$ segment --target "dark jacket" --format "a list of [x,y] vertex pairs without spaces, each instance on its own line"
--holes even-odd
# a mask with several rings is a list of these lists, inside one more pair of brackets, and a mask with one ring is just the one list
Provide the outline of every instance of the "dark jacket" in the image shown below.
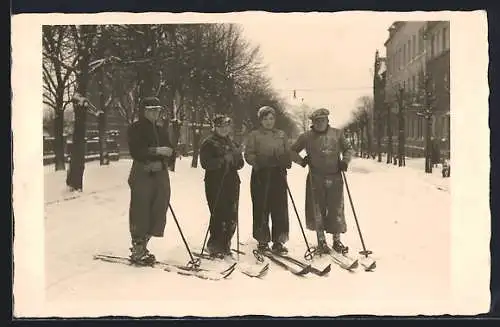
[[[200,162],[203,169],[205,169],[205,179],[217,179],[222,177],[226,168],[228,169],[227,175],[233,175],[233,178],[237,176],[237,170],[240,170],[244,165],[244,160],[237,144],[228,137],[223,137],[214,133],[204,140],[200,148]],[[233,154],[233,159],[232,163],[227,168],[224,158],[225,154]]]
[[134,161],[144,164],[155,161],[161,161],[167,164],[170,159],[175,158],[175,154],[169,158],[163,156],[150,153],[149,148],[154,147],[161,147],[165,146],[173,148],[169,138],[168,131],[163,127],[155,125],[150,121],[143,118],[133,123],[128,130],[128,142],[130,154]]

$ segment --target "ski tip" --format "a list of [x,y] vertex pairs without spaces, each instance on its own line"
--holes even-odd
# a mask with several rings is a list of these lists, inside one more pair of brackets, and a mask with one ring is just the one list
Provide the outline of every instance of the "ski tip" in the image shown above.
[[312,267],[313,266],[309,265],[307,266],[306,266],[301,270],[295,273],[295,274],[299,276],[303,276],[311,272],[312,268]]
[[359,264],[358,260],[356,260],[347,268],[350,270],[352,270],[358,268]]
[[329,264],[325,267],[326,268],[322,270],[321,274],[322,276],[328,274],[331,270],[331,264]]
[[365,271],[371,271],[375,270],[376,266],[377,266],[375,261],[373,261],[370,265],[366,266],[365,267]]

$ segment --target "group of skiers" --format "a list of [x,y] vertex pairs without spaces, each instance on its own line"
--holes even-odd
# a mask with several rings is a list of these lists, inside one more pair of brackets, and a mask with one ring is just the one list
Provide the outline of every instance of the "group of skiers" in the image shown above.
[[[312,125],[310,130],[302,134],[291,145],[285,132],[275,128],[276,112],[272,107],[264,106],[258,110],[257,115],[260,126],[247,135],[244,154],[242,147],[234,142],[230,136],[232,120],[224,115],[217,115],[213,120],[214,132],[202,142],[200,149],[200,163],[205,172],[204,182],[206,198],[210,212],[208,251],[214,258],[223,258],[231,255],[231,242],[237,226],[240,185],[239,171],[246,163],[252,166],[250,189],[253,208],[253,238],[258,242],[257,251],[273,251],[285,255],[288,251],[285,245],[289,238],[288,193],[287,171],[295,163],[303,167],[309,167],[306,183],[306,228],[316,231],[318,244],[316,251],[320,253],[329,253],[333,250],[345,254],[349,249],[341,243],[340,235],[346,232],[346,225],[344,216],[342,171],[346,171],[351,158],[352,149],[340,130],[329,126],[329,111],[323,108],[315,110],[310,116]],[[160,126],[162,108],[157,98],[146,98],[141,103],[139,120],[130,126],[128,135],[130,152],[133,162],[128,182],[131,190],[129,218],[132,243],[130,259],[136,263],[149,263],[157,259],[148,251],[147,244],[151,237],[163,237],[170,198],[170,187],[168,166],[175,157],[175,151],[164,128]],[[327,243],[325,233],[332,234],[332,248]],[[303,150],[307,151],[305,158],[299,155]],[[272,231],[269,227],[269,217],[272,222]]]

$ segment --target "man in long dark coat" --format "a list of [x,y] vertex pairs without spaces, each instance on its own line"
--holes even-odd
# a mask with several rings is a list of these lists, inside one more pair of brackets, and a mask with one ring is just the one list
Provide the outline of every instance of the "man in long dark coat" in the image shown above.
[[[317,250],[321,253],[330,253],[331,251],[326,241],[325,232],[332,234],[334,250],[340,253],[346,253],[348,249],[340,240],[340,234],[345,233],[347,228],[344,213],[343,182],[341,171],[346,171],[352,155],[352,148],[343,135],[343,131],[329,126],[329,111],[323,108],[315,111],[310,115],[312,126],[310,130],[300,135],[296,142],[291,146],[292,154],[294,161],[305,167],[309,165],[310,170],[306,182],[306,227],[317,232],[318,244]],[[303,159],[299,154],[303,149],[307,154]]]
[[163,237],[166,223],[166,217],[170,196],[170,187],[169,174],[167,168],[169,159],[174,157],[174,152],[167,133],[160,120],[162,108],[157,98],[144,98],[139,109],[139,119],[130,126],[128,132],[128,141],[129,149],[133,162],[128,181],[131,191],[131,198],[129,212],[129,224],[132,241],[130,260],[137,264],[146,264],[156,261],[155,257],[147,250],[147,245],[151,237]]
[[203,169],[205,169],[205,191],[208,204],[211,215],[209,225],[210,236],[207,244],[207,248],[211,256],[218,258],[223,258],[231,255],[231,241],[235,231],[238,218],[238,210],[240,183],[238,172],[244,165],[244,162],[241,150],[237,144],[230,139],[229,135],[231,123],[231,119],[224,115],[219,115],[214,118],[214,133],[207,137],[203,142],[200,148],[200,162]]

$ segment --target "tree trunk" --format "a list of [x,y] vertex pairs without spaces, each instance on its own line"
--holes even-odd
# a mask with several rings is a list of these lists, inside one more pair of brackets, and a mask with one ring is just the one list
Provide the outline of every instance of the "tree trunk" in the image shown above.
[[198,102],[194,100],[194,109],[192,123],[192,127],[193,139],[192,143],[193,147],[193,152],[191,166],[193,168],[197,168],[198,163],[199,149],[200,142],[201,136],[201,129],[199,115],[200,108],[198,106]]
[[[64,124],[64,111],[60,109],[55,109],[54,126],[54,143],[55,165],[55,171],[65,170],[65,147]],[[62,105],[58,108],[62,108]]]
[[377,131],[377,146],[378,162],[382,162],[382,149],[381,145],[382,131],[382,122],[381,115],[379,112],[379,114],[377,117],[377,127],[376,125]]
[[393,146],[392,137],[392,133],[391,114],[391,110],[389,106],[387,106],[387,164],[390,164],[392,161]]
[[[67,175],[66,184],[73,190],[83,190],[83,177],[85,165],[86,139],[85,135],[86,133],[86,122],[87,114],[85,105],[77,104],[74,106],[75,116],[74,130],[72,143],[69,169]],[[86,78],[81,77],[77,83],[77,90],[81,92],[86,87],[83,83]]]
[[[83,177],[85,165],[86,135],[86,125],[87,111],[85,102],[76,100],[74,106],[75,117],[73,139],[71,151],[71,159],[67,175],[66,182],[67,186],[72,190],[83,190]],[[89,79],[89,65],[92,34],[95,27],[88,25],[84,25],[76,28],[80,29],[77,56],[79,56],[76,72],[76,78],[75,93],[82,97],[86,96]]]
[[107,137],[106,133],[107,127],[107,110],[105,101],[104,86],[104,77],[103,70],[101,67],[99,74],[99,108],[101,111],[98,117],[99,144],[99,155],[100,165],[109,165],[109,156],[107,150]]

